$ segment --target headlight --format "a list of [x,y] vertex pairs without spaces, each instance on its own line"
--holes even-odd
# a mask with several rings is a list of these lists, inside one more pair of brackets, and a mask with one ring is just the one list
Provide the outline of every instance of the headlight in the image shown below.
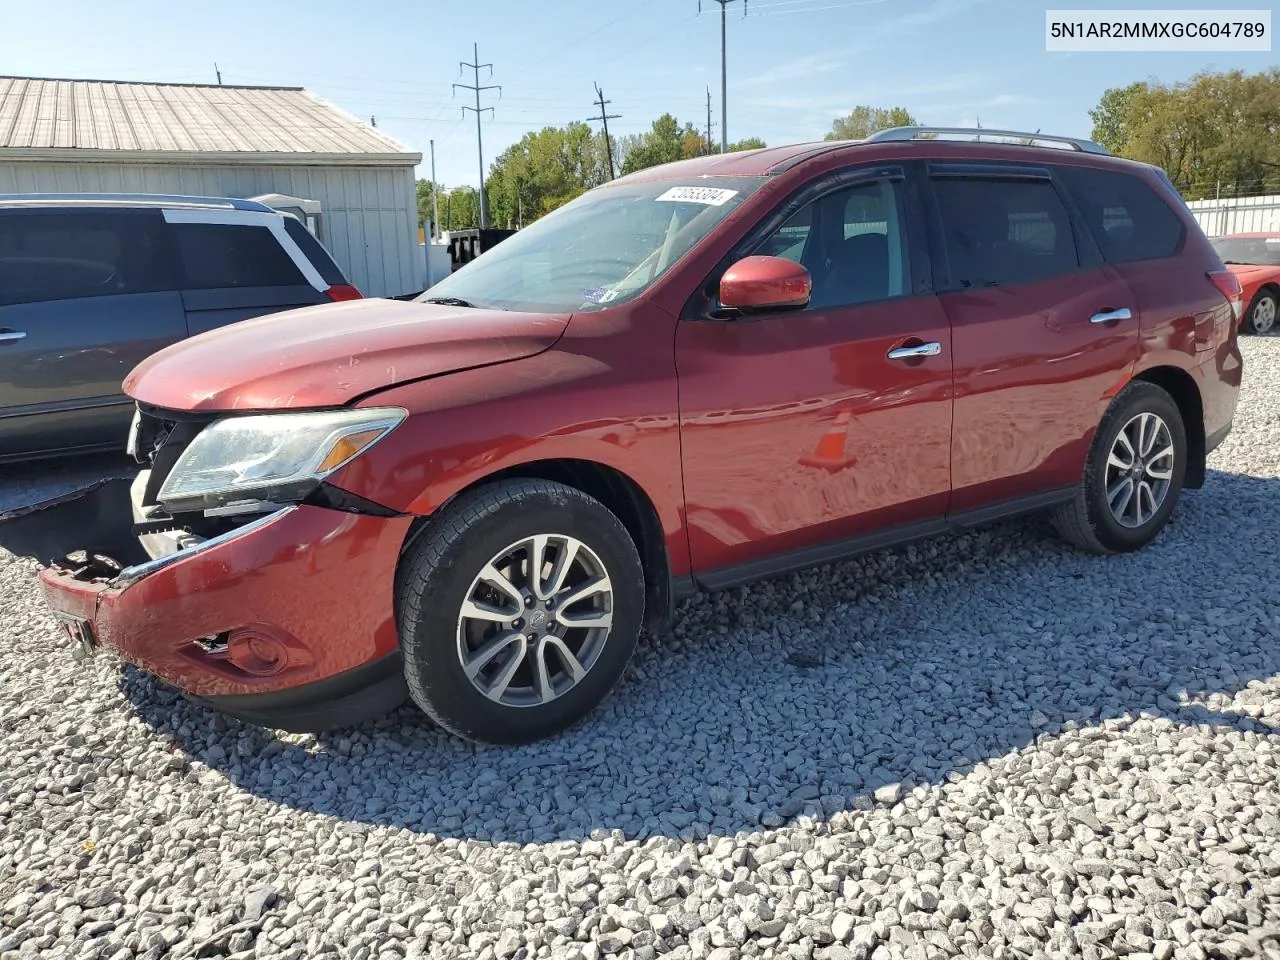
[[157,494],[157,501],[170,512],[208,508],[244,500],[295,501],[304,498],[327,476],[378,442],[404,420],[408,413],[399,407],[320,412],[249,415],[218,420],[203,429],[183,452]]

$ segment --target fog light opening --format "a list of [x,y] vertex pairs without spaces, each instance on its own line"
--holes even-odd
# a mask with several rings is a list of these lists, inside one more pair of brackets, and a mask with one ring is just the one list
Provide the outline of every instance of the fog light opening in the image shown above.
[[250,630],[237,630],[230,635],[227,646],[227,659],[239,669],[254,676],[271,676],[280,672],[289,665],[289,648],[278,639]]

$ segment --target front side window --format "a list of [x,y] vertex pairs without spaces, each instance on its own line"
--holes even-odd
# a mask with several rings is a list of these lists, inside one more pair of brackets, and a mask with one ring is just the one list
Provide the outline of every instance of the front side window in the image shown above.
[[768,179],[764,177],[701,177],[612,185],[592,190],[506,239],[418,297],[419,302],[445,298],[461,300],[478,307],[548,313],[596,311],[625,302],[641,294],[726,219]]
[[963,289],[1033,282],[1077,270],[1080,263],[1070,219],[1064,204],[1053,185],[1047,180],[1005,180],[981,178],[946,177],[933,180],[952,285]]
[[822,196],[800,209],[762,243],[756,253],[784,257],[802,265],[809,271],[812,283],[811,308],[828,308],[865,303],[903,295],[908,288],[905,267],[905,234],[897,185],[886,180],[850,186]]
[[35,212],[20,211],[0,216],[0,305],[139,293],[177,289],[159,216],[146,213],[106,213],[63,211]]
[[1280,266],[1280,235],[1271,237],[1221,237],[1210,241],[1224,264]]

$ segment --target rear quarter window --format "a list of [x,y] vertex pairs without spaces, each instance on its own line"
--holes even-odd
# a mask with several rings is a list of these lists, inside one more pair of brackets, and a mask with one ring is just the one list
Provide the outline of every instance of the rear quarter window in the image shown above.
[[176,273],[160,215],[152,212],[90,212],[51,210],[24,210],[0,214],[0,305],[143,293],[178,289]]
[[268,227],[252,225],[190,223],[174,223],[169,226],[174,233],[186,280],[186,289],[206,289],[308,285],[301,271]]
[[316,237],[300,222],[292,216],[285,215],[283,219],[288,234],[300,248],[302,252],[318,271],[325,282],[331,286],[349,283],[341,270]]
[[1056,171],[1067,188],[1106,260],[1115,264],[1170,257],[1179,251],[1185,232],[1184,223],[1162,198],[1138,176],[1109,170],[1063,166]]

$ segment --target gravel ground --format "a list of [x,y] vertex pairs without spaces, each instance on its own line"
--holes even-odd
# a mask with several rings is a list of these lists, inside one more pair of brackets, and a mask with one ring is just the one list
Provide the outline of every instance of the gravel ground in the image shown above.
[[33,564],[0,554],[1,641],[9,653],[0,663],[0,957],[170,958],[629,957],[1104,957],[1280,957],[1280,700],[1280,337],[1245,342],[1247,381],[1234,435],[1213,457],[1207,487],[1184,497],[1171,529],[1149,550],[1102,560],[1073,553],[1035,523],[1008,524],[687,603],[673,637],[644,642],[627,681],[591,720],[556,740],[526,748],[473,748],[442,735],[408,709],[378,724],[323,737],[277,735],[223,720],[103,657],[79,666],[65,653],[36,593]]

